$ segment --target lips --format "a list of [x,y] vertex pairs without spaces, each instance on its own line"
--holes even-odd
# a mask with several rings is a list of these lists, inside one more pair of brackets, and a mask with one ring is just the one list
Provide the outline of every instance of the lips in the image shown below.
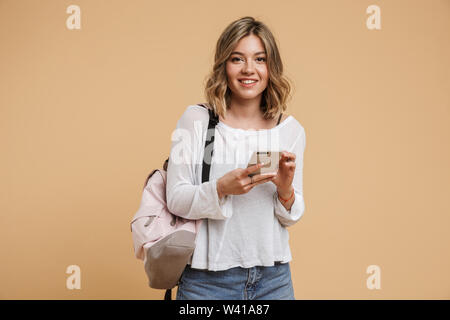
[[237,80],[239,81],[241,86],[244,87],[252,87],[256,85],[258,81],[259,80],[254,80],[254,82],[250,83],[245,83],[241,81],[245,81],[243,80]]
[[242,78],[237,80],[240,82],[245,81],[245,80],[258,81],[257,79],[246,78]]

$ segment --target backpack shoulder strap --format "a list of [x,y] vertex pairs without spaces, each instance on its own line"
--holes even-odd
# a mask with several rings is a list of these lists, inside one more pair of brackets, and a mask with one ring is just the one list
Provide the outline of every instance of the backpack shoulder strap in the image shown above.
[[149,180],[153,175],[156,171],[159,171],[159,169],[153,169],[155,170],[151,170],[153,171],[148,175],[144,184],[143,189],[145,189],[145,187],[146,187]]
[[281,113],[278,120],[277,125],[279,124],[282,117],[282,113]]
[[[206,108],[209,113],[209,120],[205,145],[204,155],[202,167],[202,183],[208,181],[209,181],[210,173],[211,160],[213,155],[215,127],[218,123],[219,119],[217,115],[213,110],[209,108],[204,104],[197,104]],[[207,147],[211,144],[213,145],[209,148]],[[211,150],[210,155],[208,152],[209,149]]]

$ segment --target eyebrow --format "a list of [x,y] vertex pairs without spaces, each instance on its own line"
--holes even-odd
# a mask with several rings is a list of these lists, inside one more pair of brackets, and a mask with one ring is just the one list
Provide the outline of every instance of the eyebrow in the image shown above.
[[[236,54],[241,55],[243,56],[244,54],[240,52],[235,51],[230,54]],[[253,55],[263,54],[267,54],[266,53],[265,51],[259,51],[261,52],[257,52]]]

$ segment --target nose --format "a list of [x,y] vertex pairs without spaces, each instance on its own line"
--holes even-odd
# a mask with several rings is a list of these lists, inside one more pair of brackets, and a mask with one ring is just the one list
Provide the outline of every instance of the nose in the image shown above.
[[244,63],[242,69],[242,73],[247,74],[252,74],[254,71],[254,66],[252,61],[246,60],[248,61]]

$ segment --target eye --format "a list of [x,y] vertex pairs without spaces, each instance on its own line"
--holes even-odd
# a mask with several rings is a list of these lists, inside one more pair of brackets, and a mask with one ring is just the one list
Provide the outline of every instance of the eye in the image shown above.
[[[266,58],[262,57],[258,57],[256,60],[259,62],[265,62],[266,60]],[[237,57],[233,57],[231,60],[231,62],[235,62],[237,60],[242,60],[241,58]]]

